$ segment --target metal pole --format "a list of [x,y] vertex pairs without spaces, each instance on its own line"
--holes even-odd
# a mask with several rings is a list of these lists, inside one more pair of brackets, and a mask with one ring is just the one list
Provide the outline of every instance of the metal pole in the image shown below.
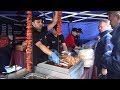
[[71,33],[70,30],[70,22],[68,22],[68,23],[69,35]]
[[73,22],[71,20],[72,24],[72,29],[73,27]]

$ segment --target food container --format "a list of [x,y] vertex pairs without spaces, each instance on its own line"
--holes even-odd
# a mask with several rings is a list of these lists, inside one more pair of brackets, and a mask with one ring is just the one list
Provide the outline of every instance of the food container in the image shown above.
[[94,50],[92,49],[83,49],[81,50],[80,50],[78,55],[82,60],[84,63],[84,67],[91,67],[93,65],[94,61]]
[[58,66],[47,64],[47,61],[43,62],[44,63],[39,63],[35,68],[35,73],[39,73],[54,77],[53,80],[54,78],[63,79],[80,79],[83,74],[84,70],[84,65],[83,61],[79,60],[81,61],[79,61],[74,65],[69,68],[58,67]]

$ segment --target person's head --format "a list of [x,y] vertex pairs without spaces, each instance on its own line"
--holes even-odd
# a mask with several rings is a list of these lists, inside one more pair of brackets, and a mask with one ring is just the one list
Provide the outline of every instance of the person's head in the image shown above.
[[77,33],[78,37],[81,33],[83,33],[81,28],[79,28],[77,29]]
[[110,21],[107,19],[101,19],[99,20],[99,24],[98,28],[100,32],[103,32],[110,29]]
[[73,28],[71,33],[72,33],[73,36],[76,36],[77,34],[77,28]]
[[111,27],[114,28],[120,21],[120,11],[108,11],[108,18],[110,21]]
[[33,16],[32,20],[32,24],[34,28],[35,28],[39,31],[42,29],[43,25],[43,18],[38,16]]
[[53,35],[57,35],[57,25],[55,25],[52,30]]

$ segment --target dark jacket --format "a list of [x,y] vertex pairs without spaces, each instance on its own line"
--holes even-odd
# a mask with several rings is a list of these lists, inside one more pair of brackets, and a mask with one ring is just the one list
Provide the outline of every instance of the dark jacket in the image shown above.
[[105,31],[99,34],[100,36],[100,40],[98,42],[95,52],[95,65],[100,69],[103,67],[101,66],[103,58],[102,58],[105,53],[108,52],[109,52],[109,54],[112,52],[113,46],[110,40],[111,40],[112,36],[110,33],[112,31],[109,30]]
[[37,65],[37,64],[45,61],[48,60],[48,55],[44,53],[41,49],[36,46],[36,43],[39,41],[41,41],[43,45],[46,45],[47,47],[47,43],[46,36],[48,32],[47,29],[46,25],[45,28],[44,26],[41,30],[41,32],[38,32],[34,27],[32,32],[33,46],[33,65]]
[[49,49],[54,49],[58,51],[56,52],[62,53],[60,52],[64,50],[62,50],[63,46],[62,48],[62,43],[65,43],[64,36],[62,34],[57,36],[56,38],[52,33],[51,33],[47,35],[47,44],[49,47]]
[[79,47],[81,45],[80,42],[80,36],[76,35],[78,36],[75,36],[74,40],[75,38],[75,44]]
[[102,66],[107,68],[109,72],[107,73],[110,74],[111,77],[114,78],[120,79],[120,24],[119,24],[113,29],[111,42],[112,42],[114,47],[113,48],[112,53],[109,57],[109,55],[105,54],[103,58],[104,58],[103,63],[102,61]]

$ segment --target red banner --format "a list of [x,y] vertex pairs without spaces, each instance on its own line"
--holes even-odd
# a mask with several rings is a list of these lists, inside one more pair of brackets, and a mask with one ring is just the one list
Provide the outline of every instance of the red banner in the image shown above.
[[0,48],[7,46],[9,44],[9,40],[8,37],[2,37],[1,35],[0,40]]

